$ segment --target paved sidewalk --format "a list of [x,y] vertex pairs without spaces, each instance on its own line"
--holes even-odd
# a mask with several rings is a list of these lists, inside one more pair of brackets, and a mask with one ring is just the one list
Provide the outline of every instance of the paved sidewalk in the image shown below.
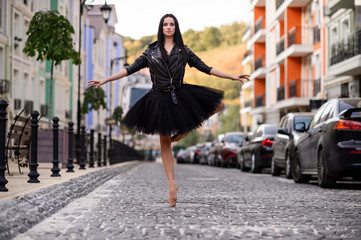
[[87,174],[91,172],[97,171],[103,168],[110,168],[115,166],[98,167],[90,168],[87,165],[85,170],[79,170],[79,165],[74,164],[74,172],[66,172],[67,168],[62,168],[62,164],[59,164],[60,172],[61,177],[51,177],[52,172],[51,171],[53,164],[51,163],[39,163],[38,170],[40,183],[26,183],[29,179],[28,175],[29,171],[29,167],[21,168],[23,174],[19,173],[17,164],[9,160],[9,166],[10,172],[12,175],[11,177],[6,170],[5,177],[8,181],[6,188],[10,191],[6,192],[0,192],[0,202],[20,197],[32,192],[51,186],[56,184],[60,184],[70,180]]
[[38,172],[44,174],[43,178],[39,178],[42,184],[31,184],[26,182],[26,177],[22,175],[21,176],[13,175],[19,179],[8,179],[12,184],[8,195],[3,197],[0,203],[0,239],[9,239],[14,236],[27,230],[66,206],[74,200],[88,194],[115,176],[120,176],[125,174],[131,169],[139,164],[138,160],[132,162],[126,162],[106,167],[90,169],[81,171],[77,170],[75,174],[67,173],[63,173],[61,178],[51,178],[45,174],[49,172],[49,168],[45,167]]
[[162,165],[157,163],[143,163],[125,173],[121,174],[108,181],[84,197],[75,200],[55,214],[15,238],[19,240],[36,239],[58,239],[62,240],[103,239],[234,239],[361,239],[361,197],[360,184],[340,183],[336,189],[322,189],[315,184],[296,184],[290,180],[263,174],[242,173],[237,169],[227,169],[196,165],[175,165],[176,175],[179,186],[178,202],[175,208],[168,207],[168,187]]

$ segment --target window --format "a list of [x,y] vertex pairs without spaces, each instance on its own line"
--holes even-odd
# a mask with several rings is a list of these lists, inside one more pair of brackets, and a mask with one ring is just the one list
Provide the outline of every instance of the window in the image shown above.
[[323,112],[321,116],[320,122],[324,122],[329,119],[329,118],[333,116],[333,111],[334,109],[332,104],[328,104],[328,105]]
[[343,98],[347,98],[349,95],[349,90],[348,92],[349,88],[349,84],[348,83],[345,83],[341,84],[341,96],[339,97]]
[[307,129],[312,119],[312,116],[298,116],[294,118],[294,123],[293,128],[295,128],[296,124],[300,123],[304,123],[305,124],[305,128]]

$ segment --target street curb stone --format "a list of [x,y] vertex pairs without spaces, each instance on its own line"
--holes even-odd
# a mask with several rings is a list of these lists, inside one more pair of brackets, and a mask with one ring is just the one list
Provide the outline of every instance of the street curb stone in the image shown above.
[[87,174],[60,184],[55,185],[42,189],[15,199],[10,200],[0,203],[0,240],[13,238],[15,236],[20,233],[24,233],[33,226],[63,208],[75,199],[85,196],[107,181],[120,174],[124,174],[141,163],[135,162],[129,164],[117,167],[103,169],[96,171]]

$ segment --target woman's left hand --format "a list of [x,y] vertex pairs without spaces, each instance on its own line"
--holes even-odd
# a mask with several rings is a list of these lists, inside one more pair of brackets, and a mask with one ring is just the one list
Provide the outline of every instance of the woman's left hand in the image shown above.
[[232,80],[239,81],[243,83],[248,82],[246,81],[250,81],[249,77],[250,77],[249,75],[245,74],[242,74],[238,75],[232,76]]

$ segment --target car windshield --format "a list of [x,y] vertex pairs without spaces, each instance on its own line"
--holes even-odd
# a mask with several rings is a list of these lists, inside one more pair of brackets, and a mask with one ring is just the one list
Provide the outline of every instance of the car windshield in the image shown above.
[[246,137],[243,135],[230,135],[226,137],[228,138],[227,139],[226,142],[231,143],[237,143],[237,145],[240,141],[241,139],[241,141]]
[[294,129],[296,125],[296,124],[300,123],[304,123],[305,125],[306,130],[308,128],[310,123],[312,119],[312,116],[297,116],[296,118],[295,116],[294,123]]
[[275,127],[268,126],[270,127],[265,127],[264,132],[265,135],[275,135],[277,133],[278,127],[274,126]]
[[[341,112],[348,109],[353,108],[361,108],[361,101],[358,99],[345,99],[340,101],[340,112]],[[354,116],[360,116],[360,112],[355,112],[351,115]]]

